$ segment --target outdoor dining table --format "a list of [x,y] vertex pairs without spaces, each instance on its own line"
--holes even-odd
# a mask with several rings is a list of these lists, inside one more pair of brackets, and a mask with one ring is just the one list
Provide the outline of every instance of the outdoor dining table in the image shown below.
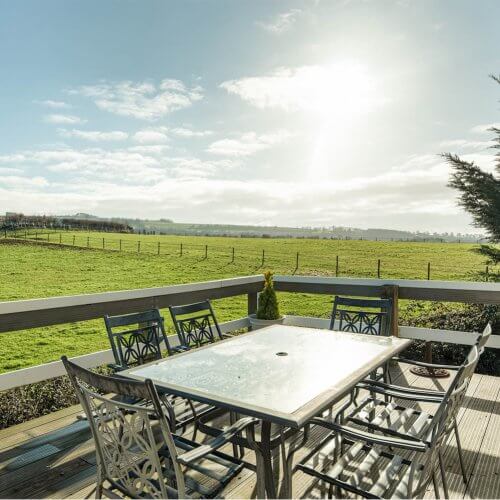
[[[309,419],[341,400],[357,383],[409,345],[410,340],[393,337],[386,337],[282,325],[273,325],[210,344],[124,371],[119,374],[141,380],[150,379],[159,387],[170,393],[245,415],[259,418],[262,422],[259,445],[261,466],[257,466],[257,496],[276,497],[272,459],[270,451],[271,425],[275,424],[280,428],[301,429]],[[286,495],[290,496],[292,491],[286,491]]]

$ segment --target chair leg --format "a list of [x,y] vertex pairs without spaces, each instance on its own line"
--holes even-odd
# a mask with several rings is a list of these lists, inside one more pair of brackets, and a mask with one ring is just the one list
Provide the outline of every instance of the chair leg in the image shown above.
[[467,485],[468,481],[463,455],[460,438],[459,435],[458,426],[455,418],[454,420],[454,424],[453,424],[455,436],[457,444],[457,448],[461,470],[462,475],[464,483]]
[[439,465],[441,474],[443,489],[444,498],[447,499],[449,498],[447,481],[444,463],[442,456],[441,450],[439,450],[438,453]]
[[434,489],[435,497],[436,499],[440,499],[439,490],[439,488],[436,479],[435,473],[433,471],[432,476],[432,480]]
[[103,477],[101,467],[98,463],[97,470],[97,480],[96,484],[95,497],[96,499],[100,499],[102,498],[103,490]]

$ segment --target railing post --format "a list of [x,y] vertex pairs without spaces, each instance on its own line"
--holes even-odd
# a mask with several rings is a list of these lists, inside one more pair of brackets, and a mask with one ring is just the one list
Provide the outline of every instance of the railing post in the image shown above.
[[183,255],[183,245],[184,244],[180,243],[180,257],[184,256]]
[[336,277],[338,277],[339,271],[339,257],[337,254],[336,259],[336,269],[335,273]]
[[119,243],[119,250],[121,253],[122,249],[122,241],[120,238]]
[[430,280],[431,272],[431,266],[430,262],[428,262],[427,271],[427,279]]
[[59,244],[63,243],[62,242],[62,233],[60,233],[59,236]]
[[137,243],[137,252],[140,253],[140,239]]
[[160,255],[160,242],[158,242],[157,254]]
[[90,238],[91,237],[87,236],[87,248],[91,247],[90,246]]
[[205,245],[205,254],[204,258],[207,259],[208,257],[208,245]]
[[232,258],[231,263],[234,263],[235,257],[235,249],[236,248],[232,247]]
[[73,246],[75,246],[75,235],[73,235]]
[[381,264],[381,260],[379,259],[378,258],[377,267],[377,276],[379,280],[380,278]]
[[392,299],[391,321],[391,325],[390,332],[392,336],[399,337],[399,328],[398,324],[399,320],[399,287],[396,285],[384,285],[382,294],[383,298]]
[[102,248],[105,249],[105,238],[102,238]]
[[265,259],[265,251],[263,248],[262,253],[261,267],[265,266],[264,265]]

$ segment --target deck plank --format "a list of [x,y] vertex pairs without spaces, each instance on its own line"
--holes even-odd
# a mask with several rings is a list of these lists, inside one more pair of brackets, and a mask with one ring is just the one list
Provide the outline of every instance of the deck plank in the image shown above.
[[[76,406],[0,431],[0,498],[76,498],[93,497],[95,482],[95,453],[89,431],[82,422],[76,420],[76,415],[81,413],[81,407]],[[464,450],[471,477],[469,489],[462,482],[458,465],[455,443],[452,436],[444,450],[451,498],[500,498],[500,382],[500,378],[481,375],[474,375],[458,417]],[[251,471],[245,470],[222,491],[224,498],[250,498],[255,495],[255,476]],[[415,376],[409,372],[409,366],[392,367],[395,383],[426,388],[446,388],[449,380],[436,381]],[[297,472],[294,476],[294,496],[306,497],[325,497],[325,490],[308,476]],[[296,454],[297,461],[322,437],[321,428],[312,431],[310,443]],[[249,452],[247,458],[254,462],[253,454]],[[426,495],[432,497],[434,492],[430,489]],[[430,410],[425,404],[421,409]]]

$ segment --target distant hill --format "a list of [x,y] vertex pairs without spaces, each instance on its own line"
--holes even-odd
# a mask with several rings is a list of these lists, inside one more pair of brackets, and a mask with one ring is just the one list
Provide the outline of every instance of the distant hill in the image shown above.
[[414,232],[379,228],[371,228],[365,229],[339,226],[323,227],[291,227],[240,225],[183,223],[176,223],[169,219],[164,218],[156,220],[121,218],[106,218],[84,213],[78,213],[73,215],[51,216],[28,216],[11,212],[7,212],[5,216],[0,216],[0,228],[8,230],[23,227],[63,227],[86,230],[101,230],[115,232],[132,232],[144,234],[184,235],[193,236],[227,236],[240,237],[279,238],[343,239],[381,241],[412,241],[465,242],[474,243],[484,240],[484,236],[475,234]]
[[102,218],[87,214],[80,213],[72,216],[64,216],[64,220],[72,218],[78,219],[103,220],[119,223],[133,228],[134,232],[146,234],[190,235],[209,236],[235,236],[239,237],[286,238],[351,239],[356,239],[390,241],[417,241],[476,242],[484,237],[476,234],[415,232],[376,228],[364,229],[338,226],[324,227],[291,227],[240,225],[216,224],[176,223],[169,219],[150,220],[123,218]]

